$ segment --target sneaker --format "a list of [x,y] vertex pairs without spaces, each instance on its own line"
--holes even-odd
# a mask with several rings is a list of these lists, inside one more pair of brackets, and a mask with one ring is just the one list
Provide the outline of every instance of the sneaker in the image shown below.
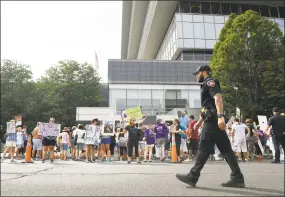
[[84,161],[87,163],[89,163],[89,161],[87,160]]
[[144,162],[147,162],[147,160],[144,160]]
[[130,164],[131,162],[132,161],[128,161],[127,164]]
[[141,164],[141,161],[137,161],[138,164]]
[[273,160],[273,161],[270,162],[272,163],[280,163],[280,161]]
[[186,159],[188,160],[185,160],[185,162],[192,162],[194,160],[190,159]]
[[54,160],[52,158],[50,161],[51,165],[52,164]]
[[244,188],[245,186],[244,182],[240,182],[233,180],[231,180],[225,183],[222,183],[221,186],[224,187],[229,187],[240,188]]
[[10,160],[11,164],[12,163],[16,161],[13,159]]
[[45,163],[45,160],[42,160],[42,163]]
[[183,182],[191,186],[192,187],[196,187],[196,184],[198,180],[197,181],[193,180],[193,179],[189,173],[187,174],[181,174],[177,173],[176,176],[176,178],[182,182]]
[[152,161],[153,160],[149,160],[150,164]]

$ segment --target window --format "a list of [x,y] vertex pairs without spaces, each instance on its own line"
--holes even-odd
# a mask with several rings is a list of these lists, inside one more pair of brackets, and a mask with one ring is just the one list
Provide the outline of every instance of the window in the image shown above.
[[221,14],[221,7],[220,3],[211,3],[211,8],[212,14]]
[[203,15],[193,15],[193,21],[196,22],[203,22]]
[[194,55],[194,60],[204,60],[205,59],[204,56],[204,52],[195,52]]
[[195,38],[205,38],[204,31],[204,24],[202,23],[194,23],[194,34]]
[[[213,49],[215,44],[216,44],[216,40],[206,40],[206,48],[209,49]],[[204,60],[210,60],[208,59],[212,57],[210,56],[211,57],[207,56],[207,59]]]
[[[140,103],[138,104],[144,108],[144,112],[145,110],[150,111],[152,108],[152,101],[151,99],[152,97],[150,88],[149,90],[145,89],[141,90],[139,90],[139,95],[140,99],[139,97]],[[146,113],[145,111],[144,113]]]
[[280,18],[283,18],[283,20],[285,16],[284,15],[285,11],[284,7],[279,7],[279,12]]
[[260,10],[261,16],[270,17],[269,12],[268,6],[260,6]]
[[195,39],[195,47],[197,48],[204,49],[205,47],[205,40],[197,39]]
[[110,107],[114,107],[115,109],[115,106],[117,110],[125,109],[126,107],[126,90],[124,89],[114,89],[112,90],[111,88],[110,93]]
[[193,27],[193,23],[191,23],[183,22],[183,38],[194,38]]
[[270,7],[270,11],[271,17],[278,18],[279,18],[278,11],[277,7]]
[[231,13],[231,7],[229,3],[221,3],[222,10],[222,14],[225,15],[230,15]]
[[183,0],[181,1],[180,2],[180,12],[183,13],[190,13],[190,5],[188,0]]
[[194,48],[195,47],[194,44],[194,39],[184,39],[184,48]]
[[204,2],[202,3],[201,4],[201,13],[204,14],[211,14],[210,3],[208,2]]
[[212,24],[204,23],[205,27],[205,32],[206,36],[205,34],[206,39],[216,39],[215,32],[214,24]]
[[206,16],[208,15],[204,15],[204,22],[207,23],[214,23],[214,19],[213,16],[210,15]]
[[198,2],[191,2],[191,13],[200,13],[200,3]]
[[215,22],[215,23],[219,23],[224,24],[225,20],[224,22],[224,16],[214,16]]
[[183,60],[193,60],[193,52],[183,52]]
[[187,14],[183,14],[182,17],[183,21],[188,22],[192,22],[192,15]]
[[216,39],[219,39],[219,36],[222,29],[224,25],[222,24],[215,24],[216,35]]
[[244,13],[248,10],[250,10],[250,5],[248,4],[242,4],[240,5],[241,13]]
[[238,8],[239,10],[238,5],[239,4],[231,4],[231,12],[237,14],[239,14]]
[[259,6],[257,5],[250,5],[251,10],[258,12],[260,14]]
[[152,103],[153,111],[155,112],[154,114],[163,112],[165,111],[164,102],[164,90],[162,90],[152,89]]
[[127,92],[127,108],[134,107],[139,105],[139,91],[134,89],[128,89]]

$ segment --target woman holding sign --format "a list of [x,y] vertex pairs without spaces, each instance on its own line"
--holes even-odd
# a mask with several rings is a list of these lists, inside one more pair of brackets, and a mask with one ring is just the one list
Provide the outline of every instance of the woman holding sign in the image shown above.
[[45,162],[46,157],[48,149],[50,153],[50,163],[53,163],[54,155],[54,147],[56,144],[57,136],[52,136],[51,132],[52,132],[54,127],[53,127],[55,123],[55,119],[54,118],[50,118],[49,122],[49,126],[46,131],[45,130],[44,137],[42,142],[43,148],[43,152],[42,163],[46,163]]
[[[3,156],[1,159],[1,162],[3,162],[6,155],[6,154],[10,152],[11,154],[11,162],[14,162],[14,156],[16,144],[17,141],[16,126],[15,120],[11,120],[10,122],[7,122],[7,133],[6,146],[4,151]],[[10,151],[11,149],[11,153]]]

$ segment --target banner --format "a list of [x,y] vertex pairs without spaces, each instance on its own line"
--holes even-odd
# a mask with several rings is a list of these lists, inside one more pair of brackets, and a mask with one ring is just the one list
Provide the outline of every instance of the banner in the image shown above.
[[16,123],[14,122],[7,122],[7,133],[16,133]]
[[58,136],[60,133],[61,128],[61,124],[57,124],[51,123],[53,124],[47,123],[40,123],[39,126],[40,133],[43,137],[50,136]]
[[136,119],[141,119],[143,116],[141,109],[141,108],[140,106],[136,106],[138,107],[129,108],[125,110],[126,116],[127,114],[127,119],[135,118]]
[[260,116],[260,115],[256,117],[258,117],[259,127],[260,125],[260,130],[264,131],[266,126],[267,126],[267,117],[265,116]]
[[16,126],[22,125],[22,116],[15,116]]

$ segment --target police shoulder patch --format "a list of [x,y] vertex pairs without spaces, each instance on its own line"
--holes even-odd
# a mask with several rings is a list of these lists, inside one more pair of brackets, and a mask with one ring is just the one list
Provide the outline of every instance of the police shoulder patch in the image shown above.
[[207,83],[208,86],[211,87],[215,87],[215,85],[216,85],[214,80],[209,80]]

